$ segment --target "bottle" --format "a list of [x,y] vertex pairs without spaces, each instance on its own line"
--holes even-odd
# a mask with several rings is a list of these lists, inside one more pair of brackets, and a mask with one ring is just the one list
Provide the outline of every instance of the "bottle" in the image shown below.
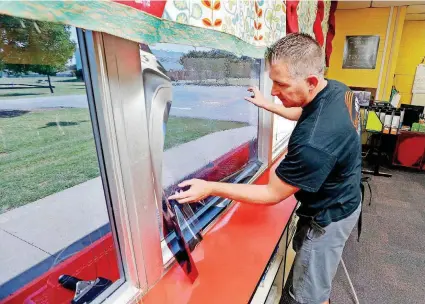
[[404,117],[405,111],[404,107],[402,110],[401,108],[400,116],[399,129],[402,130]]
[[386,112],[385,110],[384,122],[383,133],[386,134],[390,134],[391,125],[392,123],[393,111],[391,110],[387,110]]
[[384,124],[386,113],[386,111],[384,109],[380,109],[380,111],[379,115],[381,123]]
[[398,134],[400,125],[400,114],[401,116],[400,110],[396,110],[394,113],[394,115],[391,124],[391,129],[390,133],[394,135]]

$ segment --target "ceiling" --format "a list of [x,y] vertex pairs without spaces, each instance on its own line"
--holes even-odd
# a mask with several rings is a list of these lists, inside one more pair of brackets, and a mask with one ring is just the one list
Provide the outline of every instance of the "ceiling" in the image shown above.
[[360,1],[338,0],[338,9],[350,9],[373,8],[384,7],[397,6],[407,6],[407,11],[406,20],[425,20],[425,1]]

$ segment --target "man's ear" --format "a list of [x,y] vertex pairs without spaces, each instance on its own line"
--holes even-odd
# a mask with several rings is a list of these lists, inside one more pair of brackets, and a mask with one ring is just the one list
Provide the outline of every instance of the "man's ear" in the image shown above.
[[310,92],[314,90],[318,85],[319,83],[319,79],[318,77],[314,75],[311,75],[306,78],[306,79],[309,89]]

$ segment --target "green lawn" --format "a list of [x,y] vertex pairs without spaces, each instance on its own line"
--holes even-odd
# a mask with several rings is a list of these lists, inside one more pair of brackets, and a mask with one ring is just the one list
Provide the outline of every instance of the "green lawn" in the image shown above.
[[[87,109],[61,109],[30,112],[15,112],[16,117],[6,117],[5,112],[0,112],[0,207],[0,213],[34,201],[54,193],[76,185],[98,176],[99,173],[89,114]],[[168,131],[166,137],[166,149],[187,142],[214,132],[246,126],[242,123],[223,121],[211,121],[199,119],[170,117],[167,127]]]
[[[49,96],[76,95],[86,94],[85,83],[74,77],[51,77],[52,86],[55,86],[53,95],[48,88],[38,88],[0,89],[0,95],[0,99],[13,98],[25,98]],[[0,78],[0,88],[5,88],[14,85],[15,87],[24,84],[48,86],[47,77],[29,77],[27,78]]]
[[239,122],[229,121],[218,121],[202,119],[190,118],[180,118],[171,116],[167,124],[167,129],[165,141],[165,145],[164,149],[166,150],[173,147],[196,139],[204,136],[208,134],[220,131],[248,126],[248,124]]

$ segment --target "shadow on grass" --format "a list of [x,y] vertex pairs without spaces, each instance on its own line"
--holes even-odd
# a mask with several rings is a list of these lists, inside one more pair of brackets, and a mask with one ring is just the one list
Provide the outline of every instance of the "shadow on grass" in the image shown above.
[[15,110],[0,110],[0,118],[9,118],[18,117],[25,114],[29,113],[31,111]]
[[0,94],[0,98],[3,97],[13,97],[22,96],[39,95],[44,95],[44,93],[31,93],[19,92],[21,93],[15,92],[17,93],[10,93]]
[[78,122],[60,121],[58,122],[49,122],[44,126],[39,128],[39,129],[43,129],[45,128],[61,126],[61,127],[72,126],[79,125],[79,122]]
[[83,80],[79,79],[75,78],[77,79],[72,79],[60,80],[56,80],[53,82],[61,82],[65,83],[72,82],[80,82],[84,83]]

